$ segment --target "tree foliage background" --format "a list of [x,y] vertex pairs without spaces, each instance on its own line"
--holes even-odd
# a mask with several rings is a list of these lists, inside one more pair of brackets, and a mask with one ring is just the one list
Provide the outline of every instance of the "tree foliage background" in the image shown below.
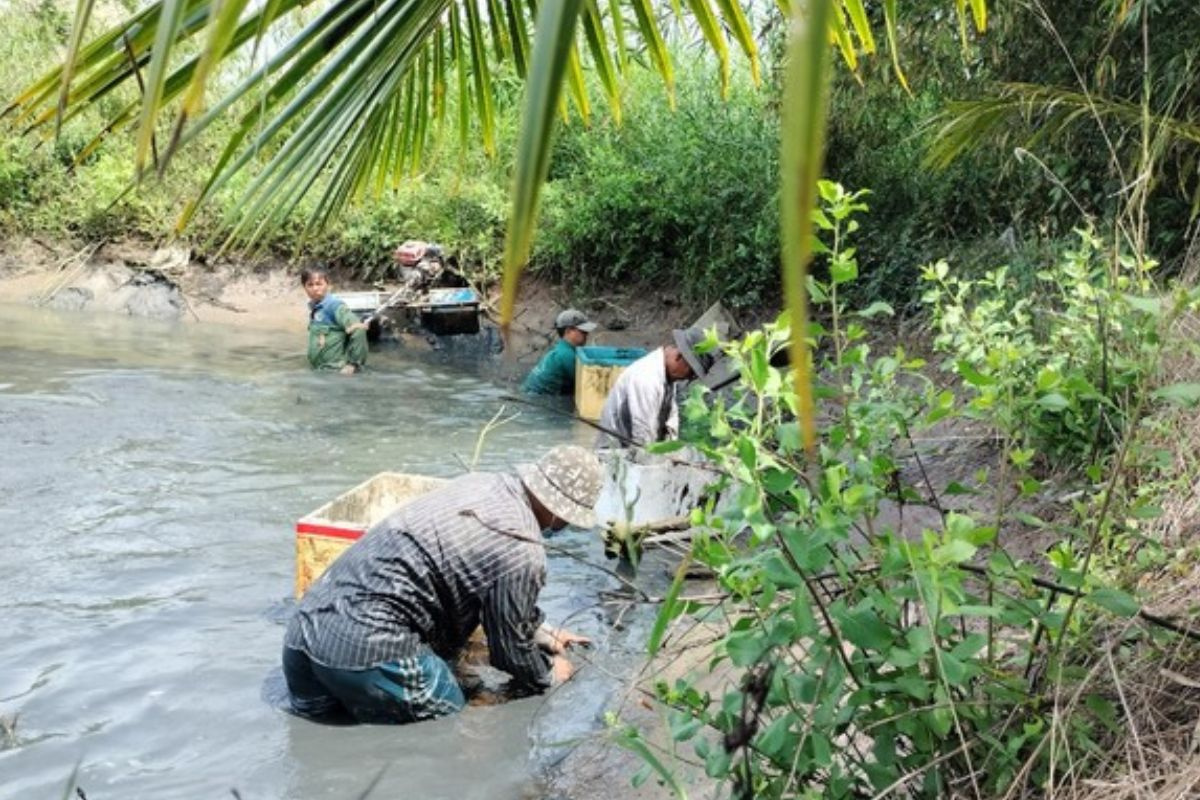
[[[852,291],[912,305],[920,264],[940,256],[982,270],[1002,260],[1028,272],[1087,215],[1108,221],[1132,184],[1146,186],[1149,247],[1169,270],[1182,267],[1195,234],[1197,88],[1196,6],[1182,2],[1010,4],[990,9],[988,34],[959,36],[953,10],[934,0],[919,0],[899,6],[897,48],[907,89],[887,58],[860,59],[852,71],[839,60],[832,93],[826,174],[848,186],[870,188],[873,223],[857,242],[864,279]],[[558,136],[531,257],[534,268],[585,293],[668,279],[691,301],[721,299],[733,306],[773,305],[779,292],[778,137],[784,24],[770,8],[750,19],[762,62],[762,85],[755,89],[747,59],[730,54],[727,78],[696,29],[661,26],[674,71],[668,88],[649,48],[630,49],[619,101],[591,103],[586,121],[574,105]],[[308,228],[328,175],[274,227],[259,233],[261,246],[285,255],[303,252],[378,278],[393,243],[404,238],[438,239],[472,268],[494,275],[500,263],[520,98],[520,71],[511,57],[490,67],[492,123],[469,117],[465,129],[452,106],[423,149],[420,164],[405,164],[403,179],[362,195],[318,230]],[[136,143],[130,133],[109,135],[90,151],[94,134],[135,99],[129,81],[67,121],[58,139],[22,136],[23,126],[9,126],[0,157],[0,213],[6,230],[92,237],[132,233],[155,239],[165,238],[245,113],[250,95],[175,156],[176,166],[124,196]],[[70,12],[46,1],[12,5],[0,72],[7,97],[37,76],[28,67],[63,55],[71,40]],[[254,164],[202,206],[184,235],[211,251],[234,232]],[[1142,125],[1164,132],[1146,180],[1137,181]],[[239,84],[251,61],[229,61],[211,80],[213,97]],[[605,82],[589,68],[580,74],[585,97],[606,98]],[[92,27],[111,26],[129,9],[97,4]],[[1087,91],[1097,110],[1081,112],[1068,100]],[[266,143],[254,157],[261,166],[279,151]],[[171,129],[163,124],[156,144],[165,149]],[[280,42],[301,28],[297,22],[277,33]],[[867,6],[878,25],[881,9]]]

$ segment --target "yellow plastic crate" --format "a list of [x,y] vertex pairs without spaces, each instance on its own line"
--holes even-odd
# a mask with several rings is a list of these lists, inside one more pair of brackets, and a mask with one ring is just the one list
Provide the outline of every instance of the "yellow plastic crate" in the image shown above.
[[594,421],[599,421],[608,393],[626,367],[647,353],[643,348],[624,348],[591,346],[576,348],[575,404],[577,414],[582,418]]

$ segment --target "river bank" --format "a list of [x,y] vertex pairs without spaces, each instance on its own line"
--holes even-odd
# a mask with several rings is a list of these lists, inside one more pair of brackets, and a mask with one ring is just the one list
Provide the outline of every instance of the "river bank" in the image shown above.
[[[300,263],[271,258],[251,262],[222,258],[209,262],[183,246],[155,246],[152,242],[133,240],[79,244],[16,236],[0,242],[0,302],[38,305],[64,310],[114,313],[173,321],[292,332],[301,338],[307,323],[304,293],[299,282]],[[671,331],[698,318],[704,309],[686,306],[668,292],[635,287],[592,298],[575,297],[570,289],[527,275],[521,282],[514,320],[503,354],[510,371],[531,365],[554,341],[553,319],[563,308],[578,307],[600,324],[590,343],[598,345],[653,348],[669,340]],[[497,284],[476,285],[481,291],[485,324],[495,324],[500,297]],[[391,284],[366,284],[334,275],[334,291],[388,290]],[[427,348],[425,337],[399,334],[405,347]]]

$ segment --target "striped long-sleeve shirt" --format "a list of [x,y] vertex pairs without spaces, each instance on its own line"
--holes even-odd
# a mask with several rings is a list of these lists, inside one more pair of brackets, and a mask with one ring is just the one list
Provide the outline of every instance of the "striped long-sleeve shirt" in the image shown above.
[[546,564],[540,529],[519,478],[510,475],[468,474],[418,498],[379,522],[337,559],[304,596],[285,636],[285,645],[306,652],[314,661],[336,669],[364,669],[416,654],[424,644],[446,660],[454,658],[478,623],[485,627],[492,665],[510,674],[517,685],[537,691],[550,685],[549,661],[533,640],[544,616],[535,603],[545,580]]

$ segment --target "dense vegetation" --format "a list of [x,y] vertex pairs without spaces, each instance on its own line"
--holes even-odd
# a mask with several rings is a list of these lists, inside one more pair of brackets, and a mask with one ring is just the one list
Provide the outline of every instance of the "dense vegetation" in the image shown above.
[[[805,457],[784,372],[771,364],[789,336],[783,319],[725,347],[742,371],[734,394],[715,401],[697,387],[688,403],[685,441],[722,466],[724,502],[694,512],[701,531],[690,556],[712,570],[720,590],[689,598],[678,576],[651,640],[651,650],[687,648],[689,628],[719,639],[713,659],[695,675],[654,684],[669,709],[669,740],[701,760],[708,775],[731,783],[737,797],[1073,796],[1080,777],[1121,774],[1130,752],[1157,766],[1155,746],[1129,745],[1145,722],[1128,699],[1150,672],[1183,668],[1197,655],[1180,626],[1145,610],[1131,587],[1155,570],[1188,571],[1196,556],[1173,549],[1178,540],[1157,523],[1178,479],[1189,486],[1197,473],[1193,457],[1179,470],[1171,440],[1188,426],[1178,409],[1197,400],[1200,383],[1171,383],[1167,365],[1197,352],[1177,324],[1200,305],[1196,289],[1157,293],[1148,262],[1121,257],[1089,231],[1079,231],[1074,249],[1040,269],[1032,296],[1003,268],[972,280],[940,261],[922,269],[922,299],[934,321],[937,368],[900,346],[879,351],[871,327],[894,312],[882,302],[860,308],[844,298],[860,273],[853,249],[864,211],[863,196],[826,183],[817,224],[830,264],[829,278],[811,287],[829,322],[813,328],[826,419],[816,461]],[[616,725],[618,740],[642,753],[660,779],[682,792],[677,762],[651,750],[641,730]],[[936,458],[929,443],[956,432],[958,456]],[[1165,726],[1189,726],[1168,704],[1159,708]]]
[[[987,37],[946,36],[954,20],[941,3],[910,3],[900,28],[905,76],[876,61],[839,73],[833,93],[823,206],[815,216],[819,261],[808,288],[820,315],[810,328],[823,424],[815,456],[801,446],[800,409],[778,355],[791,332],[783,319],[727,346],[742,376],[730,397],[712,398],[698,388],[686,407],[687,442],[719,465],[736,502],[696,512],[702,532],[689,556],[713,570],[721,602],[670,593],[649,646],[656,652],[677,620],[699,620],[718,630],[714,664],[733,688],[715,693],[688,679],[655,687],[670,716],[670,734],[741,797],[1050,795],[1088,777],[1164,760],[1127,733],[1141,723],[1128,701],[1127,675],[1171,672],[1198,657],[1187,638],[1191,601],[1168,620],[1148,610],[1139,595],[1146,574],[1189,575],[1196,547],[1159,524],[1172,491],[1194,486],[1196,466],[1179,408],[1200,400],[1189,342],[1180,332],[1200,300],[1194,289],[1161,281],[1188,271],[1197,197],[1197,8],[1182,2],[1068,2],[1047,11],[1039,4],[996,7]],[[757,308],[779,306],[779,55],[760,90],[736,69],[725,100],[716,97],[718,66],[691,52],[682,34],[671,41],[680,68],[672,111],[648,65],[630,70],[621,125],[599,109],[587,126],[575,118],[558,136],[532,258],[535,269],[585,295],[644,285],[676,288],[688,300]],[[437,137],[420,168],[328,224],[311,228],[305,203],[263,243],[284,253],[300,249],[378,278],[392,244],[409,236],[438,239],[482,277],[494,276],[501,259],[517,108],[516,78],[496,70],[495,156]],[[179,155],[165,179],[108,203],[126,183],[133,143],[118,136],[80,159],[88,119],[73,120],[52,147],[11,135],[0,158],[0,209],[9,232],[81,236],[164,235],[211,154],[206,137]],[[40,48],[64,42],[61,15],[45,5],[28,15],[5,55],[6,82]],[[900,347],[877,354],[879,322],[909,311],[927,321],[933,364]],[[199,245],[214,248],[239,224],[236,180],[188,231]],[[947,433],[971,441],[972,457],[931,479],[919,441]],[[679,789],[673,763],[651,751],[641,731],[616,725],[616,738],[643,754],[662,780]],[[935,522],[902,536],[896,518],[912,508],[931,512]],[[765,53],[781,53],[779,25],[761,30]],[[1154,711],[1176,728],[1178,707]]]

